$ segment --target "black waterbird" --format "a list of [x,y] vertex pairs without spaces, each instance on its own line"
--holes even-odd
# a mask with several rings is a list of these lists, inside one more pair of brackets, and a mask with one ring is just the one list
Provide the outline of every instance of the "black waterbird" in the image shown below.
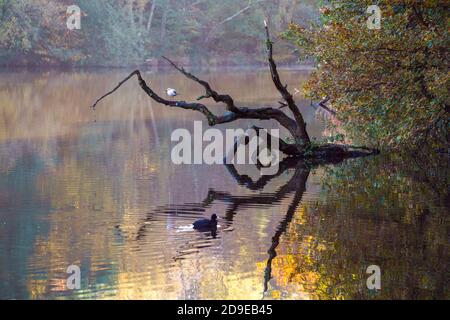
[[209,230],[217,228],[217,216],[216,214],[212,214],[211,219],[202,219],[198,220],[193,223],[194,227],[194,229],[201,230]]

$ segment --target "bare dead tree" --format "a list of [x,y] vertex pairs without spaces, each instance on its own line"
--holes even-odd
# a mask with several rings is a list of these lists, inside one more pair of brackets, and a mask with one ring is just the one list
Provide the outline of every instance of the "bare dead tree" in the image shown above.
[[[205,89],[205,94],[197,98],[197,102],[192,102],[168,100],[160,96],[149,87],[143,78],[139,70],[135,70],[123,80],[113,89],[98,99],[91,107],[95,108],[99,102],[116,91],[127,81],[134,76],[137,76],[139,85],[147,94],[150,98],[159,103],[166,106],[196,111],[202,113],[206,118],[210,126],[231,122],[241,119],[268,120],[275,120],[291,134],[294,142],[289,144],[279,138],[280,151],[289,156],[304,158],[340,158],[355,157],[378,153],[378,150],[369,148],[346,145],[330,144],[326,144],[319,146],[312,146],[306,127],[306,123],[300,111],[286,85],[283,85],[278,72],[276,64],[273,58],[273,43],[270,38],[269,28],[265,22],[266,43],[267,55],[272,81],[282,97],[283,101],[278,103],[283,107],[287,107],[293,115],[293,118],[282,111],[281,108],[268,107],[254,108],[240,107],[236,105],[233,98],[228,94],[222,94],[213,89],[208,82],[198,78],[194,75],[167,58],[163,57],[172,66],[189,79],[198,83]],[[217,103],[224,103],[227,111],[220,115],[215,114],[199,101],[207,98],[211,98]]]

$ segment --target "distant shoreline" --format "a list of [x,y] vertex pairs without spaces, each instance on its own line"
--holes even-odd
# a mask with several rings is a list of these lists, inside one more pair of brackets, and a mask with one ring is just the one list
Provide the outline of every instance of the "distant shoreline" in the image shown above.
[[[156,66],[140,65],[118,66],[97,66],[93,65],[89,66],[61,65],[0,65],[0,72],[7,71],[23,70],[24,71],[34,71],[45,70],[50,71],[54,70],[59,71],[71,71],[78,70],[82,71],[97,70],[101,70],[105,71],[112,70],[124,70],[139,69],[145,71],[172,71],[177,72],[170,66]],[[264,64],[259,64],[225,65],[222,66],[218,65],[185,65],[179,64],[192,70],[203,71],[215,71],[219,70],[228,71],[243,71],[247,70],[258,71],[262,71],[267,70],[267,66]],[[299,71],[312,71],[317,68],[312,64],[286,64],[279,66],[278,70]]]

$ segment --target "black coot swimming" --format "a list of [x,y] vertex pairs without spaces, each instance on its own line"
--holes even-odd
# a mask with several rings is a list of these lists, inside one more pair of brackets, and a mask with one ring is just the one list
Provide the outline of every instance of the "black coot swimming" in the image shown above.
[[194,227],[194,229],[213,229],[217,228],[217,218],[216,214],[212,214],[211,219],[204,219],[198,220],[193,223]]

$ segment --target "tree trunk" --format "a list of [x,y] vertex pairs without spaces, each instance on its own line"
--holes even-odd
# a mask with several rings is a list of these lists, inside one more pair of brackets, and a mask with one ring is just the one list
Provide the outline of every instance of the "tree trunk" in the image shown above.
[[166,28],[167,18],[168,6],[167,1],[166,4],[164,6],[162,18],[161,22],[160,35],[160,40],[161,44],[163,44],[165,40],[166,34]]
[[154,13],[156,6],[156,0],[152,0],[152,4],[151,6],[150,13],[147,24],[146,29],[149,33],[150,32],[153,19],[154,15]]

